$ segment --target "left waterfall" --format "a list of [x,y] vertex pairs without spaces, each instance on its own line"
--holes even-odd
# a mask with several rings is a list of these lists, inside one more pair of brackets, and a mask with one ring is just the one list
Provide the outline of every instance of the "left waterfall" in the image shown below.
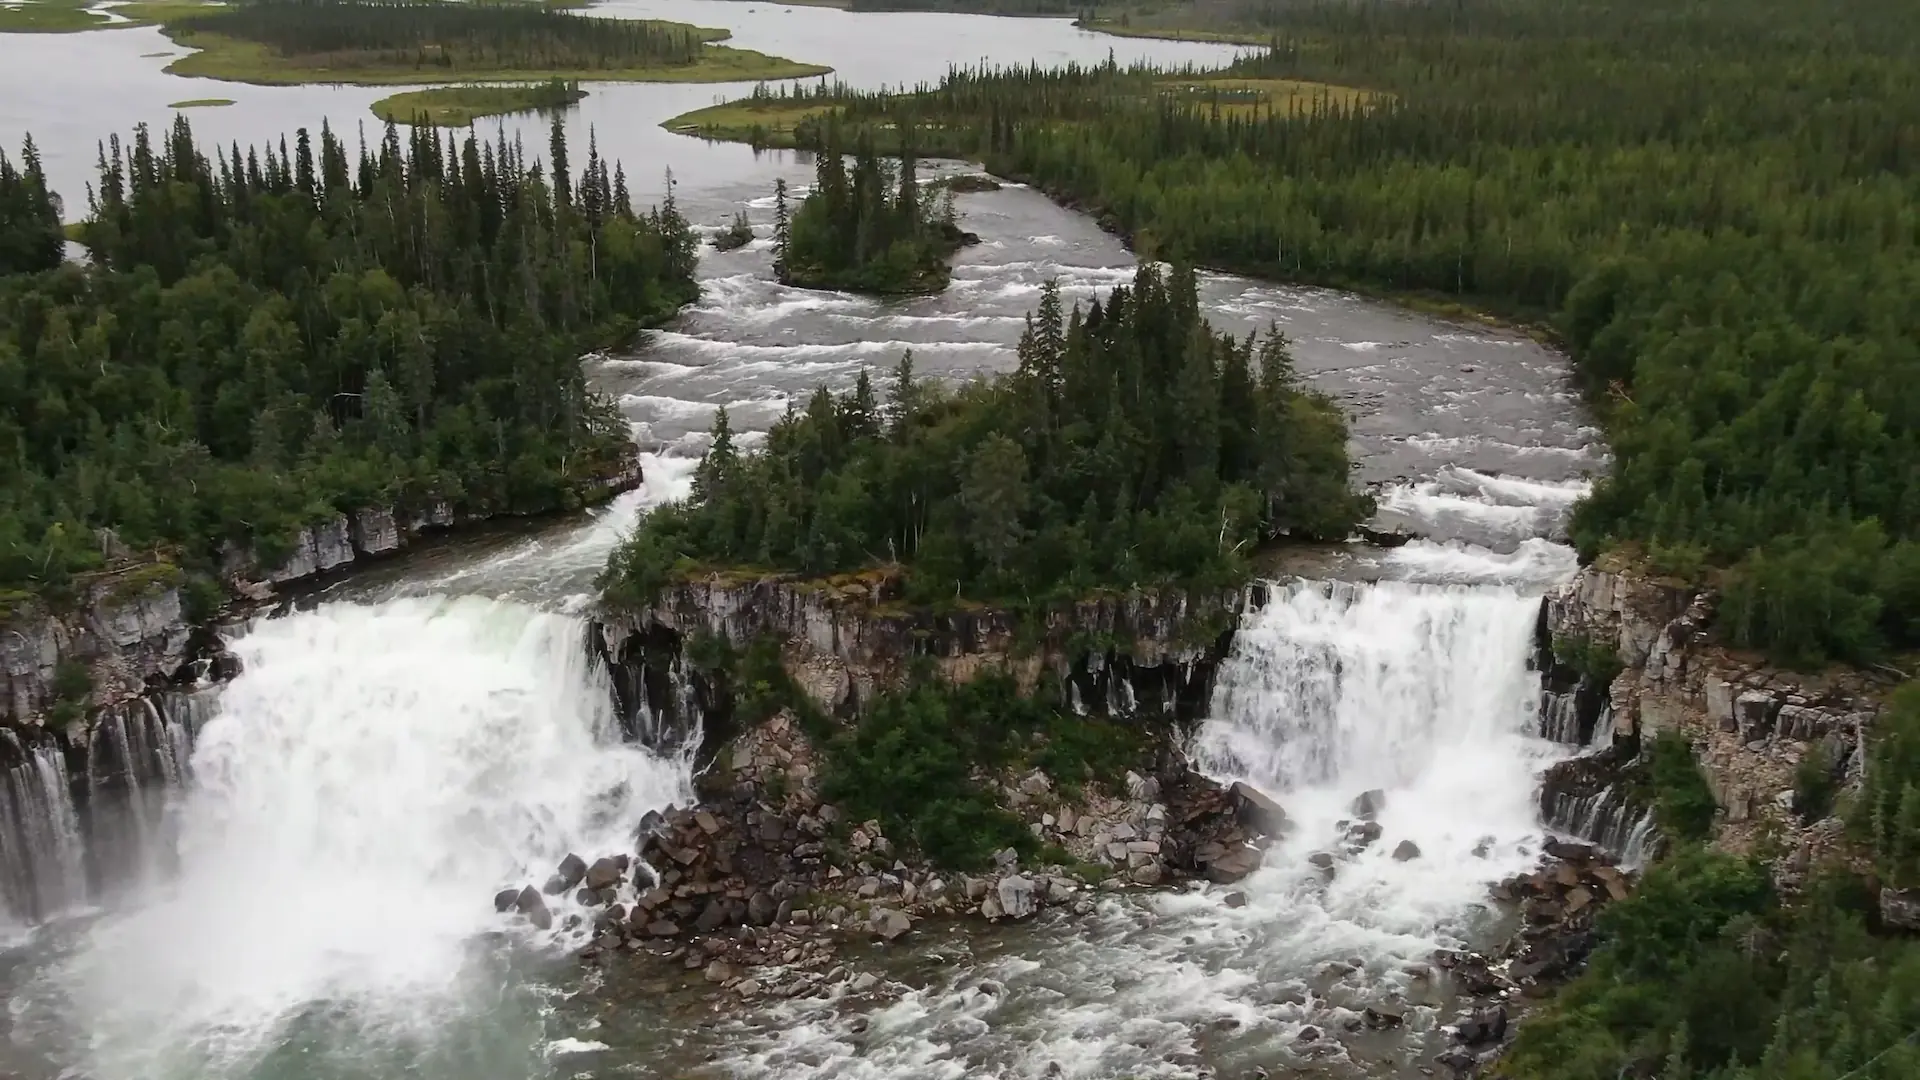
[[[471,1024],[512,1041],[500,1009],[502,955],[518,952],[497,931],[532,934],[492,912],[493,890],[546,875],[568,850],[589,854],[628,850],[645,811],[690,798],[689,762],[622,742],[606,673],[585,647],[585,624],[573,617],[492,599],[435,597],[323,606],[315,611],[256,623],[233,644],[243,671],[222,693],[193,744],[190,785],[172,809],[175,867],[89,926],[33,989],[26,1030],[84,1048],[90,1075],[106,1080],[273,1076],[274,1062],[322,1043],[342,1075],[375,1075],[419,1064],[432,1076],[434,1047],[487,1042],[441,1039],[447,1028]],[[489,1076],[505,1059],[440,1063],[448,1075]]]

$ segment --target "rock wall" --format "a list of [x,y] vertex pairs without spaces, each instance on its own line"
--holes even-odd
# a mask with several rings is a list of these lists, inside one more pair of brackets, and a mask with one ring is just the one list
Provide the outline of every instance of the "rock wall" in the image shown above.
[[1007,671],[1028,691],[1050,675],[1059,679],[1078,709],[1095,714],[1194,721],[1208,706],[1215,669],[1226,656],[1239,612],[1262,601],[1259,589],[1193,596],[1174,590],[1108,596],[1056,608],[1040,621],[1023,621],[1009,612],[985,608],[952,612],[910,610],[896,603],[893,580],[872,576],[835,583],[804,582],[776,576],[750,580],[719,575],[674,587],[646,611],[604,614],[595,624],[595,646],[608,661],[629,733],[659,747],[706,727],[708,741],[732,737],[724,725],[727,692],[696,672],[685,652],[701,637],[719,638],[740,649],[765,636],[781,642],[785,668],[798,685],[823,711],[846,716],[880,690],[901,684],[915,662],[927,662],[943,679],[965,681],[988,671]]
[[[1721,647],[1709,637],[1713,597],[1672,581],[1600,563],[1586,569],[1544,605],[1541,636],[1549,683],[1592,696],[1595,731],[1610,732],[1629,758],[1639,739],[1668,729],[1680,732],[1690,741],[1722,811],[1716,841],[1731,850],[1746,851],[1765,835],[1787,841],[1789,855],[1781,870],[1789,878],[1841,842],[1839,821],[1831,819],[1805,826],[1793,809],[1794,774],[1804,758],[1820,749],[1839,777],[1856,782],[1863,766],[1863,735],[1872,725],[1890,681],[1851,669],[1806,675],[1772,668],[1756,657]],[[1611,649],[1621,666],[1606,688],[1584,686],[1585,676],[1567,665],[1575,642]]]

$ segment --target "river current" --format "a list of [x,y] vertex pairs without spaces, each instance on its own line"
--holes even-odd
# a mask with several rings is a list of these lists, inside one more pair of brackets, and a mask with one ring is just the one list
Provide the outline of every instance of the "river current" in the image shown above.
[[[982,238],[957,256],[953,287],[938,297],[892,302],[786,288],[772,281],[766,233],[775,178],[803,190],[813,171],[807,155],[706,143],[660,130],[661,119],[745,92],[744,86],[598,85],[569,121],[571,139],[623,162],[639,200],[658,199],[671,167],[682,212],[710,232],[746,207],[763,236],[735,253],[702,249],[702,300],[628,353],[588,360],[592,383],[618,400],[646,454],[646,486],[579,519],[455,542],[355,577],[304,610],[236,633],[246,673],[179,723],[186,782],[163,796],[149,840],[167,859],[126,858],[112,895],[61,894],[65,915],[16,930],[0,961],[7,1006],[0,1073],[41,1080],[322,1080],[409,1075],[441,1080],[595,1077],[936,1078],[1240,1076],[1295,1067],[1321,1076],[1416,1075],[1423,1045],[1451,1013],[1422,966],[1434,948],[1479,942],[1498,929],[1484,886],[1528,863],[1540,840],[1532,778],[1559,750],[1537,737],[1539,685],[1527,666],[1538,594],[1573,571],[1563,522],[1605,454],[1568,381],[1566,359],[1521,335],[1430,319],[1353,296],[1207,274],[1201,284],[1208,317],[1237,333],[1275,326],[1293,337],[1299,369],[1351,413],[1358,480],[1379,490],[1382,524],[1424,537],[1389,551],[1354,545],[1317,560],[1244,621],[1193,752],[1207,770],[1273,791],[1302,826],[1229,908],[1218,891],[1104,896],[1095,914],[999,929],[926,927],[910,947],[866,958],[895,984],[879,1001],[800,1001],[715,1013],[664,999],[648,984],[589,983],[553,945],[497,920],[486,901],[501,881],[542,874],[565,851],[613,849],[647,810],[689,797],[689,763],[620,743],[603,673],[581,659],[592,579],[614,543],[648,507],[683,495],[715,410],[726,405],[737,430],[760,431],[818,384],[848,388],[864,367],[881,377],[910,346],[920,372],[954,380],[1002,370],[1044,281],[1083,303],[1132,275],[1132,255],[1092,222],[1019,185],[957,197],[963,226]],[[174,45],[149,28],[0,38],[0,143],[31,130],[77,217],[98,138],[168,118],[167,101],[223,95],[237,104],[193,115],[203,139],[254,143],[300,125],[356,130],[378,88],[217,86],[160,73]],[[835,66],[837,78],[868,88],[934,80],[953,64],[1129,60],[1214,64],[1232,49],[1091,35],[1058,20],[867,14],[735,0],[613,0],[596,12],[731,27],[740,46]],[[1384,843],[1351,858],[1330,883],[1305,858],[1329,845],[1348,801],[1371,787],[1388,791]],[[1406,1031],[1348,1034],[1344,1023],[1375,1002],[1407,1009]],[[29,805],[45,769],[9,780],[11,805]],[[508,134],[544,146],[544,121],[507,121]],[[1396,863],[1386,851],[1413,839],[1426,857]]]

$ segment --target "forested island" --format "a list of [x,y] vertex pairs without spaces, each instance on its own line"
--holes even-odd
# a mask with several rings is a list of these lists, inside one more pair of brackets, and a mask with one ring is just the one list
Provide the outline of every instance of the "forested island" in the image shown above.
[[665,319],[694,296],[695,237],[670,199],[649,213],[634,210],[623,172],[590,149],[577,173],[558,124],[543,163],[509,142],[441,141],[433,129],[387,130],[378,144],[352,150],[326,129],[266,147],[201,148],[183,116],[159,138],[143,129],[103,147],[90,215],[78,231],[92,263],[64,262],[60,216],[31,144],[0,172],[0,590],[57,599],[83,573],[129,559],[178,566],[209,583],[227,543],[272,559],[301,527],[332,513],[372,505],[418,508],[442,500],[475,515],[574,508],[631,454],[627,427],[611,405],[587,391],[578,358]]
[[1261,546],[1277,539],[1343,539],[1372,507],[1349,487],[1345,418],[1331,401],[1300,386],[1283,337],[1239,341],[1211,330],[1200,316],[1192,271],[1145,268],[1102,303],[1068,312],[1050,285],[1020,342],[1017,372],[951,389],[916,378],[910,354],[901,358],[883,395],[864,373],[853,391],[837,397],[823,388],[772,428],[763,451],[741,453],[722,409],[688,501],[652,512],[613,556],[606,579],[609,602],[644,607],[668,584],[690,573],[745,564],[816,576],[881,567],[903,568],[908,602],[1000,601],[1026,607],[1152,584],[1223,585],[1243,580]]
[[829,69],[715,44],[730,32],[671,22],[590,17],[549,5],[526,3],[466,3],[449,0],[249,0],[244,4],[177,11],[166,18],[165,32],[176,41],[199,50],[168,65],[169,73],[265,84],[328,82],[372,85],[517,80],[677,81],[712,82],[796,78],[827,73]]
[[450,127],[468,127],[481,118],[536,111],[551,112],[567,108],[584,99],[588,94],[577,82],[553,78],[544,82],[517,86],[458,86],[400,93],[375,101],[370,109],[380,120],[404,124]]
[[817,156],[815,184],[796,210],[789,212],[784,182],[776,187],[776,272],[783,283],[804,287],[896,295],[939,292],[949,283],[948,257],[973,238],[956,227],[951,199],[932,200],[919,181],[916,158],[908,139],[897,167],[880,156],[870,138],[860,140],[850,173],[839,141],[829,136]]

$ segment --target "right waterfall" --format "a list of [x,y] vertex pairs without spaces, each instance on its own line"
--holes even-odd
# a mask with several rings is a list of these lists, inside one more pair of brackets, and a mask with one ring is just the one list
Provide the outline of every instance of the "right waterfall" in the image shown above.
[[1541,680],[1530,664],[1540,601],[1538,591],[1504,584],[1440,585],[1404,582],[1296,581],[1275,587],[1266,605],[1245,615],[1215,689],[1211,717],[1196,736],[1195,757],[1201,767],[1222,780],[1243,780],[1279,799],[1293,823],[1289,834],[1268,855],[1266,876],[1292,877],[1310,866],[1331,877],[1324,896],[1331,912],[1395,932],[1425,935],[1452,923],[1483,898],[1485,884],[1528,863],[1542,838],[1535,791],[1541,768],[1567,751],[1538,737]]

